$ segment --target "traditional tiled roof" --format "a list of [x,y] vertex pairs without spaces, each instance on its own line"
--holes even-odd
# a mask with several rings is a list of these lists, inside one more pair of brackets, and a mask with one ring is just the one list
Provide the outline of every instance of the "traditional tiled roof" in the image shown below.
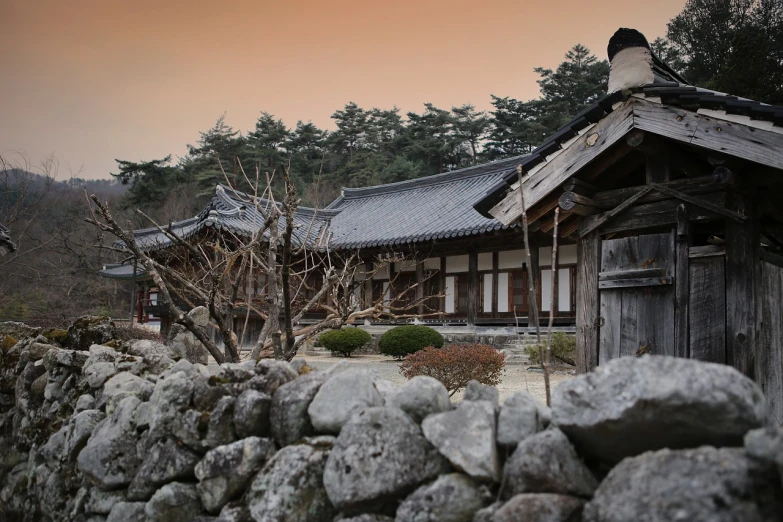
[[[208,228],[222,230],[248,238],[261,229],[265,220],[264,215],[273,202],[260,198],[255,205],[252,197],[226,186],[218,185],[213,198],[201,213],[195,217],[172,223],[171,230],[178,237],[186,239]],[[327,210],[317,210],[305,207],[298,207],[295,213],[295,229],[292,239],[295,246],[299,246],[305,241],[311,245],[318,245],[326,239],[326,224],[334,212]],[[147,251],[154,251],[172,246],[173,240],[156,228],[149,228],[134,231],[136,240],[140,247]],[[284,217],[279,223],[280,231],[286,226]]]
[[0,224],[0,255],[4,255],[8,253],[13,252],[16,248],[15,244],[12,242],[9,234],[10,230],[1,223]]
[[519,156],[446,173],[407,181],[364,188],[343,189],[343,195],[326,208],[338,212],[331,220],[330,233],[330,246],[341,248],[362,248],[400,245],[449,238],[474,236],[507,227],[492,218],[486,218],[474,210],[473,206],[488,190],[516,167],[526,156]]
[[[770,105],[682,83],[664,75],[662,70],[654,67],[655,82],[638,88],[608,94],[583,111],[563,126],[532,152],[530,156],[520,162],[524,171],[528,172],[552,159],[554,154],[568,147],[573,140],[610,114],[623,102],[632,97],[640,98],[663,105],[676,107],[721,119],[742,123],[751,127],[783,133],[783,107]],[[516,172],[509,172],[503,179],[488,189],[484,197],[473,206],[483,216],[490,217],[489,210],[502,199],[518,178]]]
[[134,280],[138,281],[148,279],[150,279],[145,270],[142,266],[136,266],[135,271],[132,263],[126,263],[122,264],[113,264],[105,265],[102,270],[98,271],[99,275],[105,278],[123,280]]

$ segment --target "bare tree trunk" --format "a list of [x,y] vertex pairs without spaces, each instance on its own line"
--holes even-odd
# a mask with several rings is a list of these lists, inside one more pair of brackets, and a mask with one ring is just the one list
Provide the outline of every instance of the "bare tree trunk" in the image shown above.
[[552,254],[551,270],[552,268],[550,299],[550,311],[547,336],[546,351],[545,357],[542,361],[545,377],[545,385],[547,406],[551,406],[551,395],[549,379],[551,355],[551,349],[552,333],[554,314],[554,297],[556,288],[557,274],[558,276],[557,263],[558,232],[559,208],[555,208]]
[[530,319],[535,323],[538,348],[540,360],[541,360],[544,373],[545,386],[547,391],[547,404],[549,404],[549,367],[544,365],[544,348],[541,341],[540,323],[539,321],[535,279],[532,268],[532,259],[530,250],[529,235],[525,204],[522,185],[523,177],[523,172],[520,164],[517,168],[518,179],[520,185],[519,190],[521,214],[521,220],[523,231],[524,244],[527,258],[528,276],[528,311]]

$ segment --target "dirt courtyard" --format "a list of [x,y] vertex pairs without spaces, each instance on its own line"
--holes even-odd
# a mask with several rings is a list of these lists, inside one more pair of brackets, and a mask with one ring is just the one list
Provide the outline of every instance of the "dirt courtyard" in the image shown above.
[[[407,381],[399,372],[399,362],[387,357],[379,355],[359,355],[348,358],[334,357],[327,355],[297,355],[294,359],[304,359],[310,367],[320,370],[325,370],[342,361],[352,365],[356,365],[376,372],[380,377],[400,385]],[[545,390],[543,373],[528,371],[526,365],[506,365],[501,383],[497,387],[499,391],[501,405],[507,397],[520,390],[528,391],[541,402],[545,404]],[[574,377],[565,372],[558,371],[550,376],[551,388],[555,389],[559,383]],[[463,393],[459,392],[452,397],[453,401],[460,401]]]

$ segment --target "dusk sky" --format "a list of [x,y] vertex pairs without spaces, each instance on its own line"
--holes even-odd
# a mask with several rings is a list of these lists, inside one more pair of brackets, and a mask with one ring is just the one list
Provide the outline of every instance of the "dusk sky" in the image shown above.
[[333,129],[330,114],[351,100],[362,106],[421,111],[425,101],[442,108],[469,103],[489,110],[490,94],[526,99],[538,96],[535,66],[556,67],[570,47],[581,42],[605,60],[607,41],[618,27],[634,27],[651,40],[665,33],[666,23],[682,9],[686,0],[607,0],[599,2],[564,0],[399,0],[395,2],[367,0],[300,1],[100,0],[0,0],[0,154],[14,156],[14,151],[24,151],[35,164],[51,153],[60,161],[60,179],[75,174],[88,178],[105,178],[116,168],[114,158],[138,161],[186,154],[186,143],[196,143],[199,131],[208,129],[224,111],[227,123],[243,131],[251,130],[261,110],[272,113],[292,128],[298,120],[311,120],[322,128]]

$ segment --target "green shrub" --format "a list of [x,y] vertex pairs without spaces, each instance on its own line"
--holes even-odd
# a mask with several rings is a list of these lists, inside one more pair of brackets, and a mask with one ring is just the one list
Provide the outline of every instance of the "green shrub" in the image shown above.
[[378,345],[381,354],[393,357],[399,359],[427,347],[442,348],[444,341],[442,335],[433,329],[425,326],[415,325],[405,325],[390,329],[380,337]]
[[[575,365],[576,349],[576,340],[574,336],[570,336],[563,332],[554,332],[552,336],[551,347],[551,363],[561,362],[566,364]],[[541,364],[539,353],[538,345],[532,345],[527,347],[527,352],[532,364]],[[542,349],[546,350],[546,345],[544,344]]]
[[340,330],[333,330],[325,332],[319,337],[319,341],[322,346],[331,351],[339,353],[349,358],[351,353],[358,349],[372,340],[372,336],[364,330],[357,328],[347,328]]

